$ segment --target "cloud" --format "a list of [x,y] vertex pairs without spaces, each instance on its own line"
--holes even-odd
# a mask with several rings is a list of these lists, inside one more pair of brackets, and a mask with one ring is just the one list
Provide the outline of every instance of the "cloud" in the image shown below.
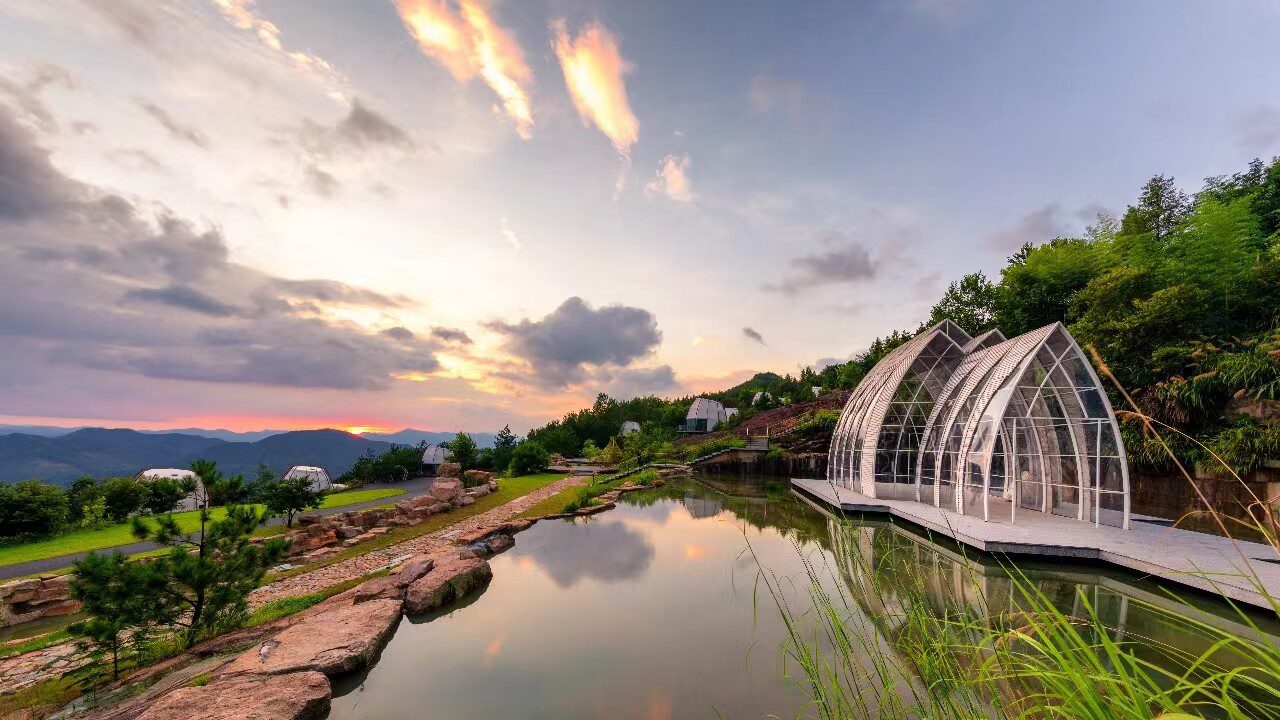
[[791,259],[792,271],[779,282],[763,285],[766,290],[791,295],[823,286],[850,283],[875,277],[878,268],[869,251],[862,243],[834,234],[825,237],[823,243],[837,245],[833,249]]
[[327,279],[286,280],[234,262],[218,229],[200,230],[162,207],[156,211],[61,174],[31,132],[0,106],[0,237],[0,365],[15,357],[45,357],[42,367],[90,368],[137,376],[205,382],[345,389],[386,387],[394,374],[435,372],[439,342],[431,338],[393,337],[336,318],[330,309],[344,304],[383,310],[400,307],[409,301]]
[[623,76],[632,70],[632,66],[621,57],[616,40],[611,32],[598,23],[588,23],[575,38],[569,35],[565,21],[561,19],[551,24],[554,35],[552,46],[562,68],[567,88],[574,105],[583,121],[596,127],[611,140],[620,155],[629,158],[631,149],[638,139],[639,123],[630,106]]
[[382,115],[365,106],[359,99],[354,99],[349,112],[333,129],[323,132],[323,137],[333,148],[353,152],[360,152],[383,147],[407,151],[412,150],[415,146],[415,142],[405,130]]
[[[1013,253],[1026,243],[1040,244],[1055,238],[1069,235],[1073,230],[1072,226],[1065,220],[1063,208],[1057,203],[1052,203],[1026,213],[1010,227],[988,234],[985,239],[986,244],[992,249],[1005,253]],[[1092,219],[1096,214],[1097,206],[1089,206],[1076,215]],[[1091,210],[1096,211],[1091,215],[1086,215]]]
[[406,328],[401,326],[397,326],[381,330],[382,334],[402,342],[410,342],[416,337],[414,333]]
[[468,345],[473,344],[473,341],[467,333],[460,329],[441,327],[431,328],[433,337],[444,342],[449,343]]
[[166,54],[162,48],[162,35],[150,10],[152,6],[138,4],[128,0],[80,0],[88,6],[132,44],[162,56]]
[[509,225],[507,217],[503,216],[500,219],[501,234],[516,251],[522,250],[523,246],[522,242],[519,237]]
[[180,122],[162,108],[148,101],[138,100],[136,104],[166,130],[172,138],[208,150],[209,142],[206,136],[196,128]]
[[108,157],[122,166],[130,170],[147,170],[164,174],[168,169],[156,156],[145,150],[134,148],[125,148],[109,151]]
[[75,88],[75,81],[69,71],[57,65],[47,64],[35,67],[25,81],[19,82],[0,76],[0,98],[7,98],[8,102],[34,126],[45,132],[56,132],[58,128],[57,120],[43,100],[43,94],[49,87]]
[[531,137],[534,123],[526,86],[530,83],[532,74],[525,62],[521,48],[511,35],[497,25],[485,9],[476,0],[394,0],[397,11],[404,25],[426,55],[440,62],[460,81],[468,81],[479,75],[500,99],[504,114],[515,123],[517,133],[524,139]]
[[579,297],[571,297],[549,314],[537,321],[526,319],[514,324],[497,321],[487,323],[486,327],[505,336],[507,351],[528,363],[533,374],[530,380],[545,387],[562,387],[585,380],[588,368],[623,367],[651,354],[661,342],[662,336],[653,313],[640,308],[618,305],[594,308]]
[[1260,105],[1238,116],[1234,124],[1234,133],[1239,144],[1247,153],[1257,156],[1267,156],[1280,147],[1280,109],[1272,105]]
[[594,393],[604,392],[617,399],[627,399],[674,390],[680,386],[672,367],[668,365],[639,368],[626,368],[604,367],[593,370],[583,384]]
[[308,187],[318,195],[326,199],[334,197],[338,192],[341,186],[340,181],[331,173],[315,165],[308,165],[304,170],[304,179]]
[[831,366],[838,365],[842,365],[847,362],[851,358],[824,357],[817,360],[808,367],[815,372],[818,373]]
[[687,172],[691,161],[687,155],[679,157],[672,155],[666,155],[660,163],[656,178],[646,185],[645,190],[647,195],[661,194],[676,202],[690,202],[695,198]]
[[271,22],[257,17],[252,10],[256,0],[210,0],[231,24],[241,30],[253,33],[264,47],[273,53],[278,54],[296,67],[325,80],[336,82],[337,78],[332,66],[325,60],[315,55],[301,51],[289,50],[284,47],[279,28]]
[[761,333],[750,327],[745,327],[741,329],[744,336],[766,347],[767,345]]

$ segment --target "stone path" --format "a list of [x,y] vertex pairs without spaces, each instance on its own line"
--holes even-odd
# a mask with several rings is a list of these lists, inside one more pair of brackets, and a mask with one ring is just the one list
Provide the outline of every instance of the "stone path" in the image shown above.
[[[588,478],[567,477],[511,501],[428,534],[272,583],[255,590],[249,597],[250,608],[258,607],[277,599],[316,592],[379,570],[401,557],[440,549],[451,544],[454,537],[480,528],[499,524],[514,517],[546,498],[572,486],[585,484]],[[0,660],[0,696],[66,673],[82,665],[82,659],[76,656],[74,643],[65,643],[22,655]]]

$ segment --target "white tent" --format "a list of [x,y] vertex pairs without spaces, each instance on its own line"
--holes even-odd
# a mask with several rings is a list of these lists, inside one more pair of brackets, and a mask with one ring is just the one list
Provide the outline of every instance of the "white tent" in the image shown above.
[[622,423],[619,435],[624,436],[640,432],[641,428],[638,422],[629,420]]
[[755,392],[751,402],[752,406],[758,406],[764,401],[773,401],[773,396],[768,392],[764,391]]
[[821,386],[815,386],[817,385],[811,387],[812,393],[815,397],[821,396],[825,389]]
[[171,468],[150,468],[139,471],[133,478],[138,482],[147,482],[155,480],[170,480],[181,481],[189,479],[196,482],[196,490],[183,498],[178,504],[176,510],[193,510],[208,502],[208,497],[205,489],[198,475],[189,469]]
[[451,454],[448,449],[438,445],[433,444],[427,446],[424,452],[422,459],[423,464],[434,468],[447,461],[451,458]]
[[696,398],[686,414],[686,418],[679,428],[680,432],[711,432],[717,424],[726,421],[729,416],[725,407],[719,402],[706,398]]
[[313,466],[293,466],[284,474],[283,479],[291,479],[306,478],[311,481],[310,488],[314,491],[324,491],[332,489],[334,485],[329,474],[324,468]]

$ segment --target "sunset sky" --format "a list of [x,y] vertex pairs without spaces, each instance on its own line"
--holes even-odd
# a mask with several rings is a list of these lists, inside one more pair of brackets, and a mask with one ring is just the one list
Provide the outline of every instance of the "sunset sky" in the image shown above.
[[0,0],[0,423],[251,429],[321,427],[495,431],[507,422],[518,432],[589,403],[596,393],[676,395],[726,387],[760,371],[788,372],[862,351],[876,335],[917,326],[948,282],[976,269],[994,273],[1021,243],[1077,233],[1100,212],[1119,213],[1151,174],[1172,174],[1186,187],[1280,152],[1280,75],[1274,63],[1280,4],[1263,0],[1032,3],[1015,0],[868,0],[864,2],[616,2],[565,0]]

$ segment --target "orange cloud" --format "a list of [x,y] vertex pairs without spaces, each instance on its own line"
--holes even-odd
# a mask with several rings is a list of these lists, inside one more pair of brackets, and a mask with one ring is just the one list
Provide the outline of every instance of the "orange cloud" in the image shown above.
[[266,47],[284,56],[295,65],[302,69],[315,74],[327,80],[335,80],[333,69],[329,63],[317,56],[299,51],[293,51],[285,49],[281,40],[281,32],[274,23],[257,17],[251,9],[257,0],[212,0],[212,2],[229,22],[239,29],[253,32]]
[[525,63],[521,49],[511,36],[495,24],[487,11],[475,0],[458,0],[455,10],[447,0],[394,0],[397,11],[406,27],[426,55],[440,62],[460,81],[467,81],[479,75],[501,100],[504,113],[515,123],[517,133],[524,139],[530,138],[534,124],[528,95],[524,87],[531,80],[531,72]]
[[569,35],[563,19],[551,23],[554,36],[552,45],[563,70],[566,84],[576,109],[584,122],[594,125],[610,139],[619,153],[629,158],[631,148],[638,139],[639,123],[630,106],[623,76],[632,70],[632,66],[621,57],[616,40],[608,30],[597,23],[591,23],[584,27],[576,38]]
[[650,195],[661,194],[676,202],[691,202],[694,198],[691,184],[687,171],[691,161],[687,155],[680,157],[673,155],[667,155],[662,159],[657,172],[657,177],[645,186],[646,193]]

